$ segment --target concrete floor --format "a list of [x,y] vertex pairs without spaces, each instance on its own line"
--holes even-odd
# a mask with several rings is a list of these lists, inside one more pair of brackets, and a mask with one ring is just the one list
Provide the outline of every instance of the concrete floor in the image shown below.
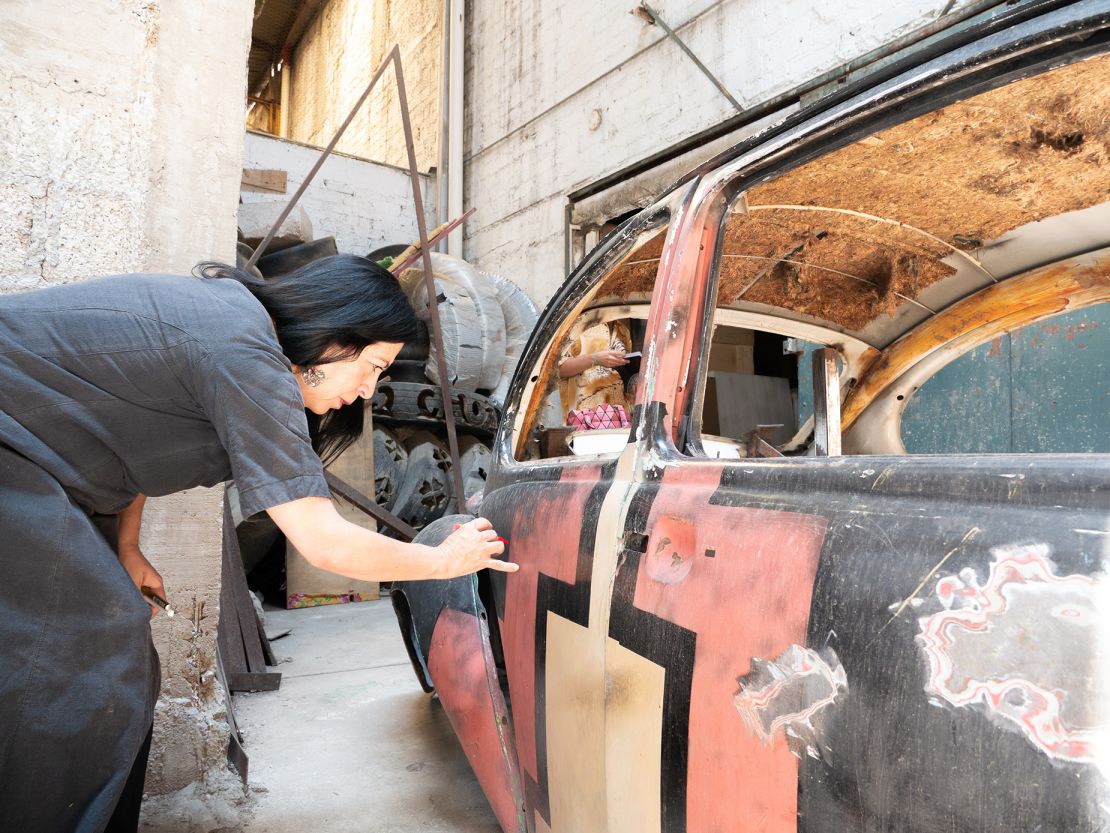
[[143,833],[186,829],[191,833],[305,833],[448,833],[499,833],[499,828],[439,702],[422,691],[412,670],[388,599],[290,611],[266,611],[266,630],[272,634],[290,627],[293,633],[272,643],[283,676],[279,691],[236,695],[235,711],[249,757],[250,794],[245,803],[224,786],[224,798],[190,794],[144,806]]

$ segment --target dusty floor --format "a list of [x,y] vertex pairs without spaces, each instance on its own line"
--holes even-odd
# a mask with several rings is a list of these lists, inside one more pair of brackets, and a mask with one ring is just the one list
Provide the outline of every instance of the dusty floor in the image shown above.
[[276,656],[290,658],[277,667],[284,674],[279,691],[236,696],[236,712],[250,758],[250,791],[245,800],[235,778],[146,801],[141,833],[295,833],[410,833],[498,833],[499,828],[439,704],[421,691],[412,671],[388,599],[372,602],[290,611],[266,611],[266,627],[271,634],[291,627],[293,633],[272,643]]

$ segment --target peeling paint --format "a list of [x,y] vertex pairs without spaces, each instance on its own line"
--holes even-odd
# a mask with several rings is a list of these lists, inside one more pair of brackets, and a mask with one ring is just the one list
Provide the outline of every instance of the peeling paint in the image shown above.
[[1001,727],[1017,732],[1055,761],[1096,763],[1096,738],[1105,722],[1109,693],[1095,670],[1110,660],[1098,637],[1102,621],[1096,597],[1110,590],[1105,576],[1057,575],[1047,544],[995,548],[987,580],[981,584],[977,573],[969,568],[937,580],[934,597],[943,609],[919,619],[920,633],[916,638],[929,665],[925,690],[934,705],[981,708]]
[[775,660],[753,659],[749,673],[736,679],[740,687],[733,697],[735,706],[749,729],[764,743],[771,744],[781,728],[791,752],[800,758],[804,754],[819,760],[827,759],[830,751],[821,741],[824,712],[849,690],[846,672],[833,650],[828,647],[815,651],[799,645],[792,645]]

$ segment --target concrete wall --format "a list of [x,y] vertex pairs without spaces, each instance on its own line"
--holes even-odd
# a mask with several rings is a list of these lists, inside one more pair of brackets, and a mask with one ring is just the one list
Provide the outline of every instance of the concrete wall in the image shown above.
[[[442,0],[407,0],[403,3],[386,0],[328,0],[305,32],[292,58],[291,102],[289,138],[315,145],[325,146],[366,87],[374,72],[396,42],[400,45],[419,170],[426,171],[437,165],[439,140],[440,66],[442,58]],[[391,69],[381,80],[344,135],[338,149],[350,154],[406,168],[408,163]]]
[[[467,3],[465,203],[478,209],[467,228],[464,256],[485,269],[513,278],[540,303],[548,299],[564,278],[566,195],[735,115],[735,109],[664,32],[628,12],[636,3],[599,3],[588,0],[567,0],[557,4],[520,0],[514,3]],[[762,3],[746,0],[657,0],[652,5],[746,110],[934,20],[950,4],[944,0],[847,0],[832,4],[809,0]],[[646,202],[678,174],[674,172],[611,202],[611,216]],[[686,157],[686,169],[713,154],[709,149]],[[950,12],[970,5],[969,0],[956,0]]]
[[[0,34],[0,243],[0,291],[29,289],[126,271],[188,271],[199,259],[233,259],[242,147],[245,64],[253,4],[248,0],[103,0],[97,3],[6,0]],[[163,694],[157,714],[148,790],[159,793],[182,787],[209,770],[222,768],[226,742],[222,692],[214,685],[213,666],[219,599],[220,514],[218,490],[196,490],[148,505],[142,542],[145,552],[165,578],[170,598],[185,615],[171,621],[161,616],[152,624],[163,667]]]
[[[410,242],[419,238],[408,171],[333,152],[300,201],[311,220],[315,237],[335,236],[340,252],[364,255],[382,245]],[[243,168],[274,169],[287,171],[287,193],[283,195],[243,191],[243,203],[270,201],[285,202],[303,181],[305,175],[319,157],[321,149],[251,131],[246,134]],[[421,174],[422,193],[429,230],[435,224],[435,188],[429,185],[429,176]]]

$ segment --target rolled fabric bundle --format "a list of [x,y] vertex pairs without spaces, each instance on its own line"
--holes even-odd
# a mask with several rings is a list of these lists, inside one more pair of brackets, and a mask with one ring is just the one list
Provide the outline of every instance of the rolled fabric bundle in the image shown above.
[[[447,335],[449,327],[444,320],[444,342],[449,372],[458,380],[452,384],[462,390],[492,390],[501,380],[505,357],[506,324],[495,286],[466,261],[433,252],[430,256],[438,297],[447,296],[438,303],[442,319],[454,315],[454,341],[449,343]],[[419,315],[426,306],[426,290],[422,268],[409,268],[398,277]],[[457,355],[461,366],[465,361],[465,354],[475,349],[479,350],[481,367],[472,386],[470,368],[460,373],[453,359]],[[427,371],[429,377],[438,382],[438,369],[434,344],[430,349]],[[441,284],[455,288],[453,293],[439,290]],[[460,296],[466,296],[465,303]]]
[[486,273],[481,273],[495,287],[497,300],[501,307],[504,319],[506,332],[505,353],[499,379],[490,396],[498,406],[502,407],[518,363],[538,320],[538,310],[529,296],[514,282],[502,276]]
[[[463,288],[438,278],[434,282],[438,306],[449,384],[455,389],[471,392],[476,391],[482,379],[484,353],[481,342],[477,310],[471,297]],[[409,284],[409,298],[418,316],[425,320],[430,334],[432,327],[426,301],[426,290],[422,279]],[[424,371],[428,378],[439,383],[438,351],[432,338]]]

